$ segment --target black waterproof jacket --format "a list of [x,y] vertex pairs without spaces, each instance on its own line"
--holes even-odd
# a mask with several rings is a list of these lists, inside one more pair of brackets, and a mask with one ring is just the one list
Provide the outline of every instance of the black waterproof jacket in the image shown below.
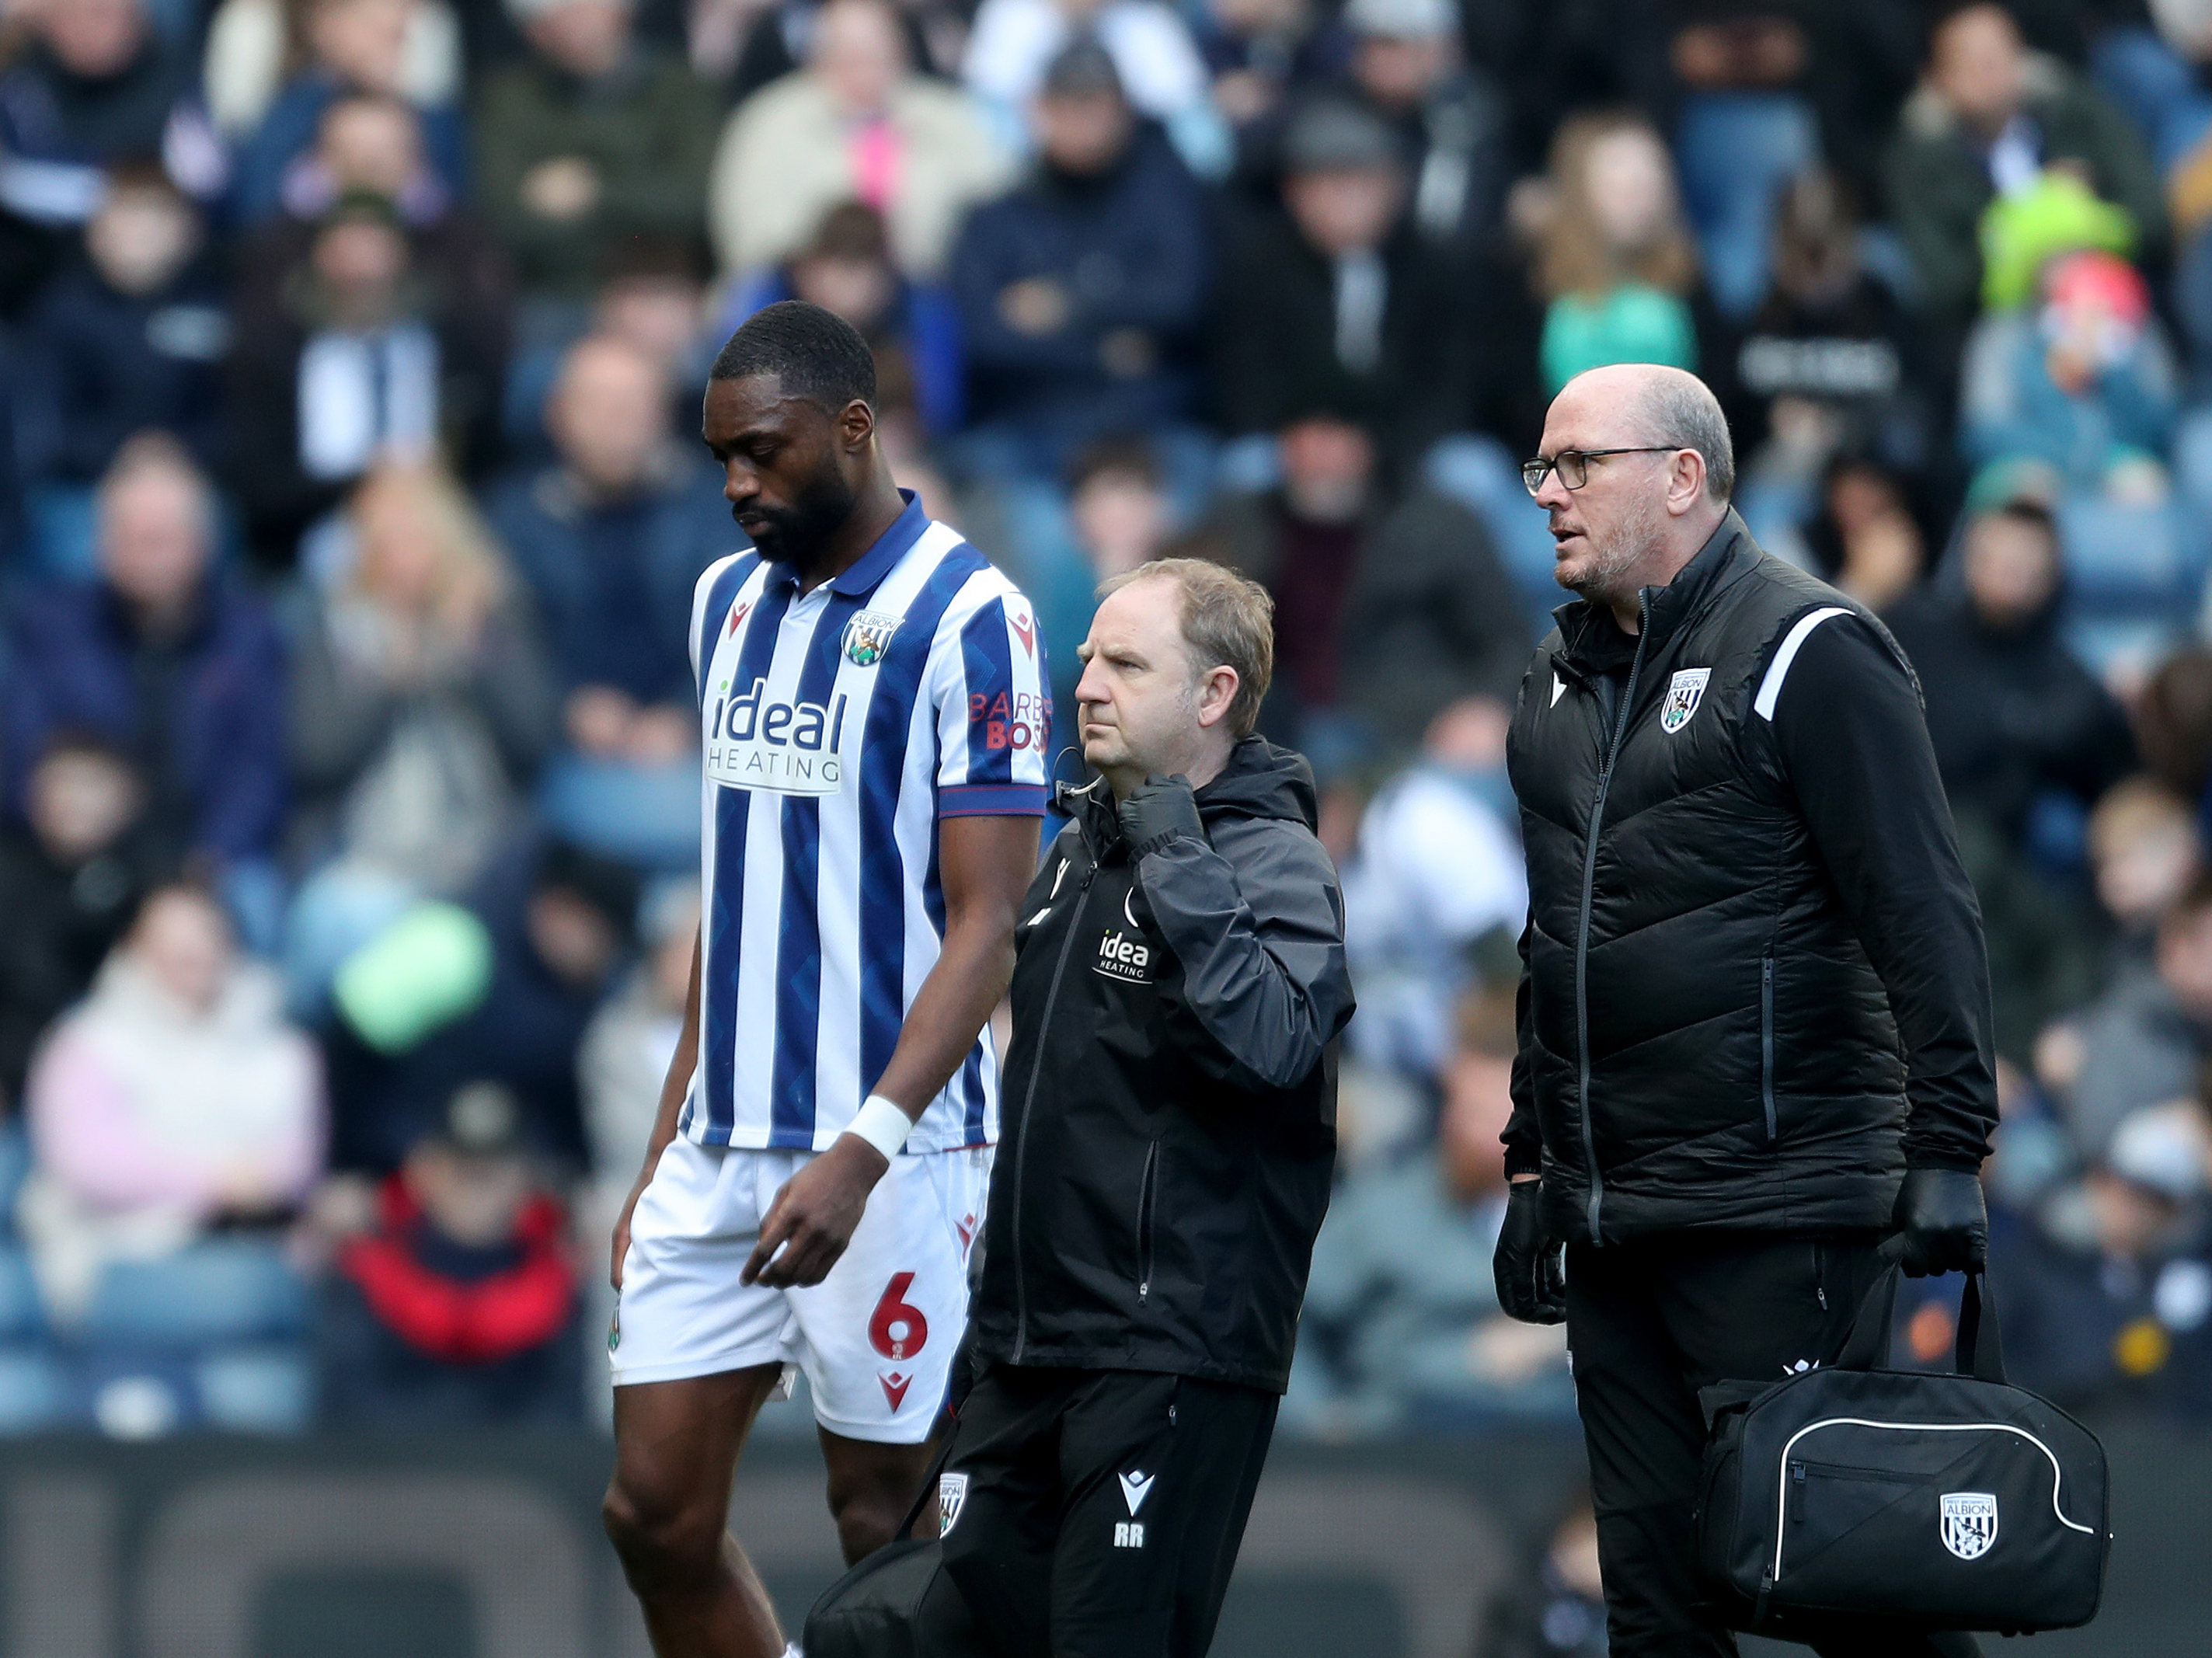
[[981,1282],[970,1315],[979,1361],[1171,1373],[1279,1392],[1286,1386],[1313,1241],[1327,1208],[1334,1152],[1335,1039],[1352,1011],[1339,882],[1315,834],[1316,791],[1303,758],[1249,737],[1196,798],[1209,844],[1178,838],[1133,865],[1104,782],[1059,791],[1072,821],[1049,848],[1018,921],[1001,1133],[990,1195]]
[[[1908,1163],[1975,1168],[1996,1119],[1987,975],[1978,907],[1958,855],[1908,665],[1879,621],[1835,590],[1761,551],[1733,511],[1671,585],[1644,588],[1632,642],[1582,601],[1559,607],[1559,627],[1538,647],[1509,738],[1509,771],[1520,803],[1531,891],[1513,1121],[1506,1132],[1509,1170],[1541,1168],[1547,1221],[1569,1241],[1613,1243],[1658,1231],[1700,1228],[1807,1231],[1883,1229]],[[1867,774],[1851,774],[1850,810],[1815,823],[1804,799],[1826,756],[1785,749],[1773,695],[1821,619],[1868,630],[1862,681],[1822,697],[1832,749],[1873,755]],[[1920,826],[1895,847],[1875,847],[1883,820]]]

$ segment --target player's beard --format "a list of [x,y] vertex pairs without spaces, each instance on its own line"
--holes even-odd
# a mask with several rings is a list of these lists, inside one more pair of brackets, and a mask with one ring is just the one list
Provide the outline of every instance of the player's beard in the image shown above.
[[1633,574],[1662,532],[1663,507],[1657,497],[1638,497],[1633,509],[1601,537],[1594,529],[1583,531],[1587,551],[1574,574],[1555,568],[1555,578],[1560,585],[1591,603],[1611,605],[1634,597]]
[[857,505],[858,493],[831,460],[827,462],[789,507],[771,507],[755,502],[746,507],[747,515],[758,522],[750,533],[756,549],[767,561],[805,568],[812,564],[830,536],[849,518]]

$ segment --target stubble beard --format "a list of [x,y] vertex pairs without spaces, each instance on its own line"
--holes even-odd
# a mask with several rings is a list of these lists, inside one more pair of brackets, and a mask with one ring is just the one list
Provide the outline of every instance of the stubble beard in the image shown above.
[[858,503],[858,494],[833,465],[826,465],[789,509],[753,509],[764,522],[764,531],[752,537],[756,549],[769,562],[795,566],[803,571],[812,564],[832,534],[849,518]]
[[1663,531],[1663,513],[1661,503],[1650,496],[1638,497],[1632,510],[1602,538],[1594,531],[1584,533],[1588,550],[1577,571],[1555,566],[1555,578],[1560,586],[1591,603],[1610,606],[1633,600],[1638,587],[1634,577]]

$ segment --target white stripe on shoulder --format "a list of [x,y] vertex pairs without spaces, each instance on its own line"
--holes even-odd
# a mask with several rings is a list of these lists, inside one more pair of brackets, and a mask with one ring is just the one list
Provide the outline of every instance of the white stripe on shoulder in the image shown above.
[[1785,678],[1796,654],[1814,629],[1830,618],[1851,614],[1844,607],[1823,607],[1803,616],[1791,628],[1776,654],[1760,685],[1754,701],[1754,712],[1771,723]]

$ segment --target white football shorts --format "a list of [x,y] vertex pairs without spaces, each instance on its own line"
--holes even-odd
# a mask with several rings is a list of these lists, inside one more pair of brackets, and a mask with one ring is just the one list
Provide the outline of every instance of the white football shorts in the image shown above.
[[848,1248],[820,1285],[789,1290],[738,1281],[776,1193],[816,1152],[702,1146],[679,1136],[664,1151],[635,1208],[608,1350],[614,1386],[684,1379],[776,1363],[805,1372],[817,1421],[832,1433],[858,1440],[910,1445],[926,1439],[945,1397],[951,1358],[966,1326],[969,1250],[981,1230],[993,1153],[989,1147],[899,1155],[873,1191]]

